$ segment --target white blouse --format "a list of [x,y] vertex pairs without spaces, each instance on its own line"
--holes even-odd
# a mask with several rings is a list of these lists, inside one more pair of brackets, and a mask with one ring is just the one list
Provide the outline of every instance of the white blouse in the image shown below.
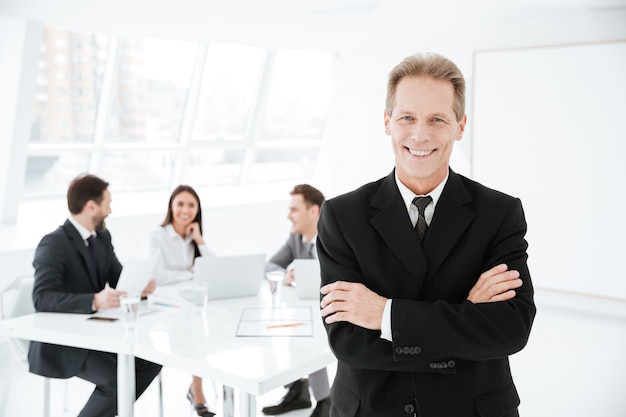
[[[191,235],[183,238],[174,230],[173,225],[169,224],[165,226],[156,228],[151,234],[150,239],[150,254],[157,258],[154,272],[154,276],[157,285],[161,285],[173,283],[191,279],[194,276],[192,271],[195,255],[194,247]],[[216,256],[205,244],[198,246],[201,256]]]

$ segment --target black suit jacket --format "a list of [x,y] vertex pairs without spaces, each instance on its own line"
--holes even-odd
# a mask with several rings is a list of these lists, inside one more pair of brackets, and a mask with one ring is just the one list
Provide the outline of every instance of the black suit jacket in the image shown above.
[[[110,233],[106,230],[97,232],[96,245],[100,280],[92,264],[89,251],[79,233],[69,220],[41,240],[36,250],[33,265],[35,269],[35,279],[33,293],[33,301],[37,312],[85,313],[93,313],[92,306],[94,294],[103,289],[106,282],[112,287],[116,287],[122,268],[112,246]],[[73,376],[82,368],[87,350],[31,341],[28,358],[31,372],[48,377],[65,378]]]
[[[517,416],[518,396],[510,373],[508,356],[522,349],[527,341],[535,313],[533,290],[527,264],[526,224],[520,200],[485,187],[450,170],[450,175],[440,198],[422,246],[411,222],[392,173],[387,177],[324,203],[318,226],[318,249],[323,285],[338,280],[359,282],[382,296],[393,299],[391,313],[393,343],[380,338],[380,331],[372,331],[344,322],[326,325],[330,345],[338,360],[337,374],[332,389],[332,416],[405,416],[415,413],[421,417]],[[505,302],[473,304],[465,299],[481,273],[502,262],[519,272],[524,283],[513,300]]]

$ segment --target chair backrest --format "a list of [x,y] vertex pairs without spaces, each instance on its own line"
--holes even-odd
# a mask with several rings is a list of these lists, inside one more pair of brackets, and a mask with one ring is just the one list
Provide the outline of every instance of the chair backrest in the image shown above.
[[[34,313],[35,309],[32,299],[32,295],[34,280],[34,276],[24,276],[17,278],[8,286],[4,289],[0,295],[0,313],[3,319],[6,319]],[[9,338],[9,342],[12,349],[19,359],[25,362],[28,360],[29,341],[21,339]],[[9,297],[10,293],[15,293],[13,298],[12,303],[5,303],[5,299]]]

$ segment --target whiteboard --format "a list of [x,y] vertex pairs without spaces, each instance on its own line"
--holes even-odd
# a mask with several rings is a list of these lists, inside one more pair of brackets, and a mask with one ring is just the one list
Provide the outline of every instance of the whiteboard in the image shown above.
[[626,299],[626,196],[626,42],[619,42],[514,50],[477,52],[474,58],[473,115],[468,115],[472,122],[472,176],[483,184],[521,198],[528,222],[529,264],[534,286],[601,296]]

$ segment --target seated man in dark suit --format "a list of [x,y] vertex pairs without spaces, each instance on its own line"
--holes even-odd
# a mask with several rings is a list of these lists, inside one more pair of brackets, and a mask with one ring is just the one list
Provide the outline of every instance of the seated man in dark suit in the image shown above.
[[[43,238],[36,249],[33,264],[35,271],[35,280],[33,292],[33,300],[37,312],[49,312],[89,314],[101,309],[119,307],[121,292],[114,289],[121,273],[122,267],[115,254],[109,233],[103,222],[110,212],[111,195],[108,189],[108,183],[93,175],[81,175],[72,181],[67,192],[68,207],[71,214],[64,224]],[[78,417],[114,417],[117,413],[117,358],[115,354],[31,341],[28,358],[31,372],[47,377],[60,378],[78,377],[96,384],[93,392]],[[135,359],[136,379],[136,396],[140,396],[161,370],[161,366],[141,359]],[[144,291],[145,295],[154,290],[152,282]]]

